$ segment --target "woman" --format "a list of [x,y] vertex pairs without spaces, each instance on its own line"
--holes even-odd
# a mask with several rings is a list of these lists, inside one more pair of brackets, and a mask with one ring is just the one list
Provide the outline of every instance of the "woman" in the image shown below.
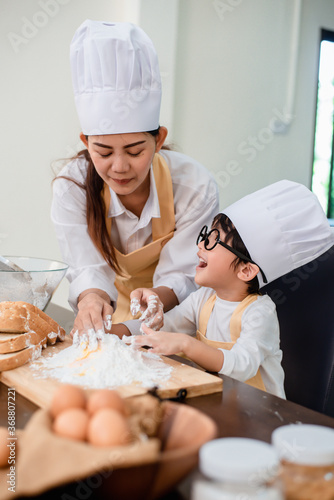
[[74,327],[79,333],[90,329],[110,331],[110,317],[116,323],[130,319],[130,292],[142,307],[150,304],[149,313],[154,316],[162,303],[165,312],[181,302],[195,289],[196,248],[191,236],[212,219],[218,208],[217,187],[212,177],[204,167],[182,154],[163,149],[168,129],[159,126],[161,84],[157,56],[151,41],[141,29],[129,23],[106,23],[87,20],[77,30],[71,44],[71,68],[76,105],[82,130],[80,137],[87,148],[65,167],[54,183],[52,218],[64,260],[69,264],[68,278],[71,284],[69,302],[77,314]]

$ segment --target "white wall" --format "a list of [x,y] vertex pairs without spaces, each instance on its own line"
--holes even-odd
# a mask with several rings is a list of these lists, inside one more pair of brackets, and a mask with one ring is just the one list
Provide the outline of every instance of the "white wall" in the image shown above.
[[[302,0],[299,50],[297,62],[296,95],[293,120],[285,134],[274,135],[270,128],[276,115],[284,112],[287,101],[287,84],[292,71],[289,67],[293,17],[295,0],[70,0],[0,0],[0,59],[2,68],[0,84],[1,119],[0,126],[1,161],[0,166],[0,253],[7,255],[28,255],[62,260],[50,219],[52,164],[55,160],[74,154],[79,145],[78,136],[80,131],[73,101],[69,62],[69,44],[75,30],[86,18],[114,21],[130,21],[139,23],[153,39],[159,55],[164,90],[161,120],[171,131],[170,138],[181,151],[198,159],[214,173],[218,181],[222,208],[245,194],[277,180],[287,178],[310,186],[317,77],[318,51],[320,28],[334,29],[334,4],[332,0]],[[56,303],[66,306],[67,284],[65,279],[53,298]]]
[[215,173],[220,189],[220,200],[222,208],[244,195],[277,180],[285,178],[300,182],[310,187],[312,160],[320,27],[334,29],[334,2],[330,0],[302,0],[299,47],[296,70],[295,99],[292,122],[284,134],[272,134],[271,129],[274,117],[285,113],[289,76],[289,64],[291,55],[292,29],[295,1],[291,0],[220,1],[184,0],[180,2],[177,86],[175,105],[175,136],[183,151],[197,158]]
[[[1,76],[1,110],[0,133],[1,148],[0,181],[0,252],[5,255],[27,255],[61,260],[61,256],[50,219],[51,192],[51,182],[53,178],[53,161],[73,155],[78,150],[80,131],[73,100],[69,61],[69,44],[76,29],[86,18],[122,20],[122,10],[119,2],[79,0],[0,0],[0,30],[1,34],[0,59],[2,67]],[[67,306],[68,282],[64,279],[54,297],[55,302]]]

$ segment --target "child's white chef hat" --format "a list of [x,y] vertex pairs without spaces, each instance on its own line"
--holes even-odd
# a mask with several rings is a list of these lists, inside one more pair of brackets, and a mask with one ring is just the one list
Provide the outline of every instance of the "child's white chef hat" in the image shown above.
[[[316,196],[303,185],[287,180],[282,180],[257,191],[245,197],[221,211],[230,218],[240,235],[253,260],[261,267],[269,283],[291,271],[314,260],[334,245],[334,236],[324,212]],[[264,284],[260,272],[258,276],[261,288]]]
[[85,135],[99,135],[149,131],[158,129],[161,98],[161,82],[157,55],[152,42],[142,29],[130,23],[113,23],[85,20],[77,30],[72,40],[70,48],[70,58],[73,84],[76,106],[82,130]]

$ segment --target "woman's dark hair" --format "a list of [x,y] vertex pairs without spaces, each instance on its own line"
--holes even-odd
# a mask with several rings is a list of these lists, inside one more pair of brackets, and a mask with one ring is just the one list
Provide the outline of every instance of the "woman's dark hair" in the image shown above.
[[[224,242],[250,259],[251,257],[242,239],[237,230],[230,219],[225,214],[221,213],[213,219],[212,227],[219,228],[218,225],[225,234]],[[259,294],[259,281],[256,275],[253,279],[247,282],[248,286],[247,292],[250,294]],[[247,262],[236,256],[231,265],[236,269],[239,264],[243,262]]]
[[[117,261],[116,252],[109,233],[108,232],[105,220],[106,208],[103,196],[104,181],[97,172],[87,149],[83,149],[77,153],[77,155],[71,159],[84,158],[88,164],[85,182],[81,183],[69,177],[60,175],[53,180],[64,178],[73,182],[86,191],[86,217],[88,232],[94,244],[110,267],[117,273],[122,275],[122,272]],[[148,133],[155,137],[159,134],[160,126],[158,128]],[[162,149],[170,150],[170,147],[163,145]]]

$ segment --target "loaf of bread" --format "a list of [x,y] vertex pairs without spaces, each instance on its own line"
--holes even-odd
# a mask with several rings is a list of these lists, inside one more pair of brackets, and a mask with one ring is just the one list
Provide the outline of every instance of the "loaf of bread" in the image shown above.
[[65,338],[65,330],[58,325],[59,324],[41,310],[32,304],[20,301],[12,302],[8,301],[0,302],[0,372],[16,368],[27,362],[32,361],[41,355],[42,348],[45,348],[49,344],[55,344],[57,340],[63,341]]
[[65,337],[65,330],[55,321],[45,313],[34,305],[20,301],[14,302],[7,301],[3,302],[0,302],[0,333],[14,333],[19,334],[30,333],[32,332],[36,334],[42,339],[46,339],[48,344],[53,344],[58,340],[63,341]]

